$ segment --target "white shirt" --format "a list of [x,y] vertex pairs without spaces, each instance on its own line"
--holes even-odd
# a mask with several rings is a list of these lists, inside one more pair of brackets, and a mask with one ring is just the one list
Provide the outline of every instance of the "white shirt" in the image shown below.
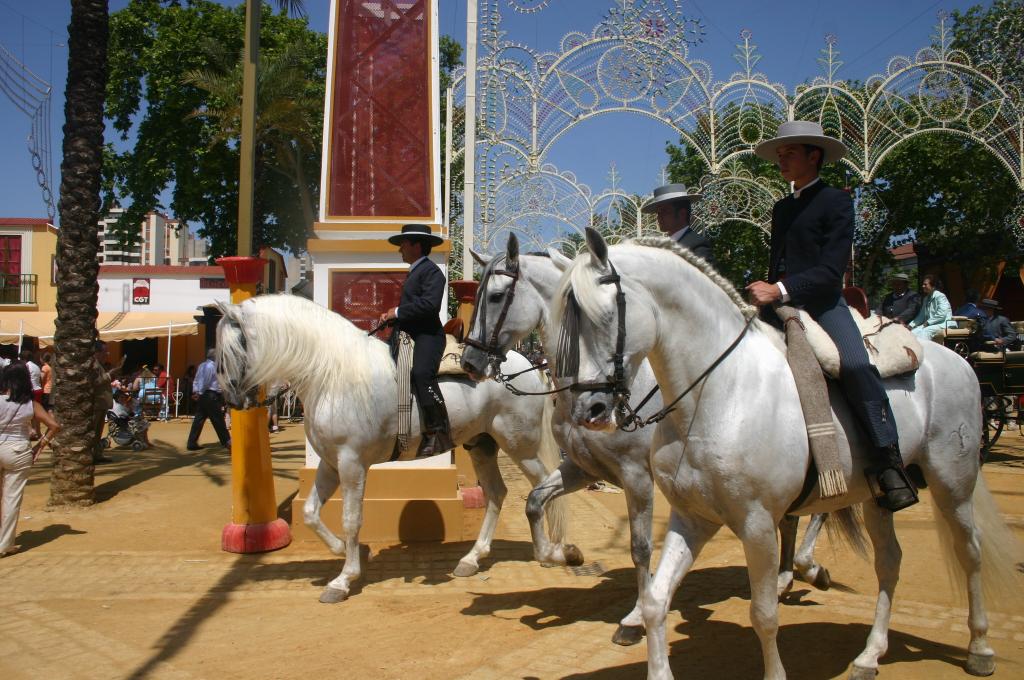
[[26,366],[29,372],[32,389],[34,391],[42,389],[41,378],[41,369],[37,364],[31,361],[27,361]]
[[[803,191],[819,182],[820,177],[815,177],[815,179],[798,189],[794,189],[792,194],[794,198],[799,199]],[[781,301],[785,303],[789,301],[790,297],[783,283],[780,281],[776,283],[782,295]]]

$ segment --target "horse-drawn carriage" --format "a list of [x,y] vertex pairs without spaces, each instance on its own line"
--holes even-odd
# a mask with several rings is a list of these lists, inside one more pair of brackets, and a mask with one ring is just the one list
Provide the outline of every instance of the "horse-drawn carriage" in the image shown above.
[[965,317],[953,317],[958,326],[939,334],[935,339],[962,356],[972,365],[977,376],[982,396],[982,405],[985,424],[982,455],[984,457],[997,440],[1010,421],[1019,424],[1021,420],[1021,398],[1024,394],[1024,351],[1018,350],[1024,331],[1024,322],[1012,322],[1018,333],[1018,341],[1006,349],[998,349],[990,342],[986,343],[982,338],[976,322]]

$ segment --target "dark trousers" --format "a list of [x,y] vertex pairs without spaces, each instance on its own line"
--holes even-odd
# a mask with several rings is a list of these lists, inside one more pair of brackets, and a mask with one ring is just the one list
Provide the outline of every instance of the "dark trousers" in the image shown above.
[[899,441],[894,417],[878,371],[869,360],[860,331],[850,315],[850,311],[844,299],[840,298],[834,306],[823,311],[807,310],[833,340],[837,347],[841,363],[840,386],[850,405],[870,436],[875,447],[884,447]]
[[448,418],[445,403],[437,382],[437,374],[445,346],[445,338],[442,330],[435,333],[425,333],[414,336],[413,365],[411,371],[411,386],[420,408],[423,432],[448,431]]
[[198,447],[198,440],[206,420],[210,420],[222,445],[227,446],[230,441],[230,435],[225,423],[223,399],[221,394],[212,390],[206,390],[199,398],[196,403],[195,416],[189,434],[187,442],[188,447]]

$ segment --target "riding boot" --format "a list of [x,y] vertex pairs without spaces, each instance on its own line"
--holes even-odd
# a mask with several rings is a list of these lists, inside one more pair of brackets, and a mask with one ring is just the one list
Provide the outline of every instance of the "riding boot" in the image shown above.
[[865,471],[869,483],[879,506],[892,512],[906,508],[918,502],[918,495],[915,486],[905,470],[897,443],[877,449],[877,465]]
[[416,456],[418,458],[431,456],[451,450],[456,446],[451,439],[449,421],[446,406],[437,388],[432,386],[427,388],[433,398],[420,405],[423,418],[423,435]]

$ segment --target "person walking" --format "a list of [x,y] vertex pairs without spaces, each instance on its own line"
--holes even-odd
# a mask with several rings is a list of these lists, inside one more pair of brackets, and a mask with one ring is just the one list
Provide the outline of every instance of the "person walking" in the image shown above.
[[54,381],[53,380],[54,374],[52,365],[53,357],[51,353],[48,352],[42,355],[41,376],[41,380],[43,392],[41,404],[48,412],[52,412],[52,408],[51,399]]
[[[33,400],[31,383],[27,367],[23,364],[16,363],[4,368],[0,376],[0,491],[0,558],[12,554],[18,550],[14,543],[24,490],[31,466],[43,448],[60,429],[59,424],[39,403]],[[47,426],[48,430],[33,448],[29,438],[33,423],[41,423]]]
[[93,452],[93,460],[94,464],[110,462],[111,459],[103,455],[103,431],[106,420],[107,413],[113,405],[112,377],[107,367],[108,351],[106,343],[101,340],[96,340],[94,347],[94,352],[91,362],[93,401],[93,423],[97,444]]
[[746,289],[753,303],[761,307],[781,303],[803,308],[834,341],[841,358],[840,387],[873,445],[871,466],[865,473],[879,506],[893,512],[918,503],[916,489],[906,473],[900,453],[895,418],[878,371],[870,362],[859,330],[842,295],[843,279],[851,254],[854,232],[853,203],[849,193],[826,185],[819,176],[823,163],[839,161],[848,152],[843,142],[825,135],[820,123],[806,121],[790,121],[779,126],[777,137],[757,145],[755,152],[760,158],[776,162],[783,177],[793,185],[793,193],[777,202],[773,208],[768,281],[754,281]]
[[221,388],[217,380],[215,360],[216,350],[212,348],[207,351],[207,359],[198,367],[192,386],[192,399],[196,405],[196,411],[188,437],[186,447],[190,452],[201,449],[198,440],[207,419],[211,421],[222,446],[230,449],[231,437],[225,422],[224,405]]

